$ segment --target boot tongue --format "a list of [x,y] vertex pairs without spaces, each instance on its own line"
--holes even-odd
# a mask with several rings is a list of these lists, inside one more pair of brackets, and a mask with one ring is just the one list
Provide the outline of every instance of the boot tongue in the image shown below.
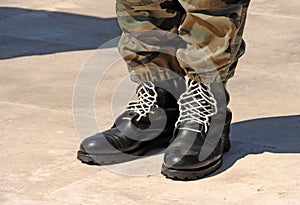
[[140,129],[146,129],[150,127],[151,126],[151,122],[149,118],[150,117],[142,117],[138,122],[137,117],[139,116],[134,116],[136,117],[133,117],[131,121],[135,126],[136,127]]

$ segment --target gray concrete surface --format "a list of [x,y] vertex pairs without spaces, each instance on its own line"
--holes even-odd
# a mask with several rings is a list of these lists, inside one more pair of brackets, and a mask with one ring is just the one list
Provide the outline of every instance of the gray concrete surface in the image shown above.
[[[204,179],[191,182],[170,181],[157,173],[140,176],[131,176],[118,174],[105,167],[86,166],[75,159],[80,140],[76,133],[73,120],[72,105],[73,88],[78,74],[98,46],[108,40],[119,35],[114,12],[114,3],[108,0],[96,1],[67,0],[63,1],[53,0],[45,2],[34,0],[23,1],[13,0],[2,0],[0,4],[0,146],[0,204],[190,204],[285,204],[300,204],[300,107],[299,47],[300,39],[300,3],[296,0],[285,1],[279,0],[258,0],[251,2],[245,35],[248,45],[246,54],[241,60],[235,76],[228,84],[232,96],[230,106],[234,113],[231,137],[234,146],[224,158],[224,164],[218,172]],[[109,82],[119,82],[126,73],[125,65],[121,61],[113,66],[120,69],[113,69],[104,76],[98,91],[96,101],[97,118],[102,129],[108,128],[112,122],[111,99],[114,88]],[[161,163],[161,155],[149,159],[123,165],[120,169],[140,168],[152,163],[158,170]]]

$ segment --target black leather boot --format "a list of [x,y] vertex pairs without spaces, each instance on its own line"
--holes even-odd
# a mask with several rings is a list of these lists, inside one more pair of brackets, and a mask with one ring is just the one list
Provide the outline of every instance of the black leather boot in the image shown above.
[[116,119],[114,124],[111,129],[105,131],[84,139],[77,154],[78,159],[85,163],[105,165],[119,163],[158,153],[169,145],[174,128],[175,123],[179,115],[177,100],[182,92],[184,91],[185,83],[183,79],[171,80],[166,83],[158,84],[154,84],[149,82],[140,84],[137,90],[138,101],[130,102],[124,112]]
[[229,134],[232,115],[230,111],[227,107],[229,100],[229,96],[223,83],[214,83],[209,86],[201,83],[201,84],[194,81],[190,81],[186,92],[182,94],[178,102],[180,113],[180,117],[176,123],[176,127],[174,133],[174,139],[166,151],[164,158],[164,163],[162,167],[162,174],[169,178],[181,180],[193,180],[201,178],[215,171],[221,166],[223,153],[229,151],[230,147]]

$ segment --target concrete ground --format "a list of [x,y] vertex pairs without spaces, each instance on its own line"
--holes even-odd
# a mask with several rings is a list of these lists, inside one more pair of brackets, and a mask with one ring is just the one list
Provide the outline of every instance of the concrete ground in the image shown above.
[[[113,167],[88,166],[76,160],[76,152],[83,135],[96,130],[91,129],[83,130],[77,128],[83,125],[73,120],[72,104],[73,90],[78,74],[88,65],[101,66],[101,59],[97,65],[92,62],[97,47],[120,34],[115,18],[114,4],[111,0],[91,1],[67,0],[63,1],[51,0],[45,2],[34,0],[21,1],[17,0],[1,0],[0,5],[0,143],[0,205],[18,204],[182,204],[270,204],[275,205],[300,204],[300,95],[299,59],[300,49],[300,4],[298,0],[253,0],[249,12],[245,35],[247,43],[247,53],[241,60],[235,76],[229,83],[229,89],[232,96],[230,106],[234,114],[231,137],[233,148],[224,156],[224,164],[218,172],[204,179],[190,182],[171,181],[159,174],[162,156],[158,156]],[[112,91],[127,73],[123,62],[118,62],[107,73],[102,79],[96,98],[96,117],[102,130],[108,128],[113,120],[111,104]],[[97,51],[104,54],[108,57],[115,48],[113,43]],[[82,109],[80,114],[88,118],[91,113]]]

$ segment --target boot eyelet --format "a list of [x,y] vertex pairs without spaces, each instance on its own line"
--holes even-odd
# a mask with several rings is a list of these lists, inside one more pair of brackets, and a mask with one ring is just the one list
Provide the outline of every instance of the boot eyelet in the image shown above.
[[229,18],[234,20],[238,18],[238,14],[234,12],[235,13],[231,13],[229,16]]

